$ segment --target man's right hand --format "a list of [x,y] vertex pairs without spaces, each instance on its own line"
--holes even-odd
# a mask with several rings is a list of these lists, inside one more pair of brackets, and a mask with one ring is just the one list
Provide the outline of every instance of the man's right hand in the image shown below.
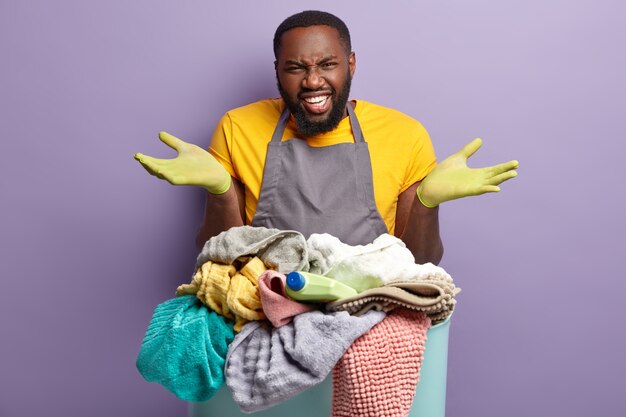
[[138,153],[133,156],[150,174],[167,181],[173,185],[190,185],[202,187],[212,194],[223,194],[231,187],[231,177],[225,169],[213,156],[203,149],[193,144],[186,143],[180,139],[165,132],[159,132],[159,139],[167,145],[177,151],[178,155],[172,159],[158,159]]

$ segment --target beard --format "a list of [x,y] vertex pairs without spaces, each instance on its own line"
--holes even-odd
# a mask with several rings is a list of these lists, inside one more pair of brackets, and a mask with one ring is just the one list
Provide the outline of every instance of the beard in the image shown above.
[[295,119],[298,133],[306,137],[314,136],[332,131],[336,128],[343,118],[347,103],[351,84],[351,78],[348,71],[346,81],[342,89],[338,94],[334,88],[332,88],[332,106],[327,118],[324,120],[316,122],[311,120],[306,112],[297,101],[292,100],[287,94],[282,87],[279,80],[277,80],[278,89],[287,107]]

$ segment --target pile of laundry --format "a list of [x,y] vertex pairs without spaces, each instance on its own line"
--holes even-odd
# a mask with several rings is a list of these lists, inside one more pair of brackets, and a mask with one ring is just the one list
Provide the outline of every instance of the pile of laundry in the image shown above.
[[[147,381],[160,383],[179,398],[188,401],[207,401],[226,382],[238,407],[245,412],[260,411],[284,401],[321,382],[333,372],[333,416],[355,416],[373,412],[377,415],[406,415],[410,408],[418,381],[427,330],[431,325],[445,320],[453,311],[459,290],[445,270],[432,264],[416,264],[413,256],[401,240],[386,233],[367,245],[351,246],[328,234],[313,234],[307,240],[300,232],[247,226],[230,229],[207,241],[197,259],[195,272],[190,283],[178,286],[175,297],[157,306],[145,335],[137,360],[137,369]],[[357,290],[358,295],[323,304],[301,303],[286,297],[285,274],[293,271],[309,272],[335,279]]]

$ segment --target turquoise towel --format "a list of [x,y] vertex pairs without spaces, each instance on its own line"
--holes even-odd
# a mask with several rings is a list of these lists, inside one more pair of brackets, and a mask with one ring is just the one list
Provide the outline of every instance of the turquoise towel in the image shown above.
[[224,366],[229,344],[234,338],[232,323],[203,306],[193,294],[171,299],[157,306],[143,340],[136,364],[138,370],[147,381],[161,384],[180,399],[188,401],[205,401],[211,398],[224,382]]

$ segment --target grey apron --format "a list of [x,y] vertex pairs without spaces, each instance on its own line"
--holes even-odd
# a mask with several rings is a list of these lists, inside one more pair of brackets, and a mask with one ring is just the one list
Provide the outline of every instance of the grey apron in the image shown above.
[[376,207],[373,189],[371,164],[368,147],[353,109],[349,104],[347,108],[355,143],[343,143],[322,147],[311,147],[304,140],[296,139],[281,141],[290,113],[286,108],[280,117],[268,147],[259,199],[252,225],[278,229],[299,231],[307,238],[314,233],[328,233],[351,245],[368,244],[380,235],[389,232]]

